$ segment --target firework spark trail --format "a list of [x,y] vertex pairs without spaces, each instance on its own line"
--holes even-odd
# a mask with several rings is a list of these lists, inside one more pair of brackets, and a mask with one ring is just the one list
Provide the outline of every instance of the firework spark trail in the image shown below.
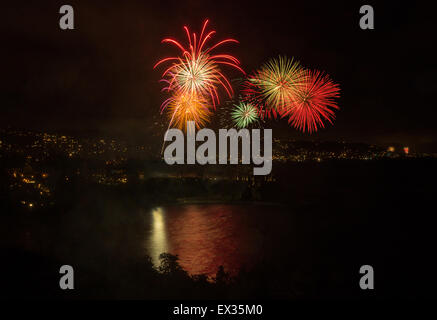
[[[164,58],[156,63],[154,67],[155,68],[164,63],[171,62],[171,65],[163,72],[162,77],[166,80],[167,84],[166,91],[176,90],[185,94],[191,94],[197,97],[208,98],[208,108],[211,104],[215,108],[218,103],[220,103],[218,89],[220,87],[224,88],[228,96],[232,97],[233,93],[233,89],[229,81],[220,68],[220,66],[229,66],[240,71],[244,74],[243,70],[238,59],[228,54],[212,54],[213,50],[226,43],[239,43],[234,39],[225,39],[206,49],[204,49],[208,41],[216,32],[214,31],[206,32],[208,21],[207,19],[203,25],[201,33],[198,39],[196,33],[191,34],[188,28],[184,27],[188,40],[188,50],[179,42],[170,38],[166,38],[161,42],[172,44],[181,50],[181,56]],[[167,106],[163,105],[162,109]]]
[[334,83],[329,76],[324,74],[319,71],[307,71],[304,84],[295,96],[294,107],[283,114],[283,116],[289,115],[289,122],[296,128],[302,131],[311,133],[317,131],[319,127],[325,128],[323,121],[326,120],[332,124],[332,120],[336,117],[333,109],[340,109],[334,99],[339,97],[340,93],[339,85]]

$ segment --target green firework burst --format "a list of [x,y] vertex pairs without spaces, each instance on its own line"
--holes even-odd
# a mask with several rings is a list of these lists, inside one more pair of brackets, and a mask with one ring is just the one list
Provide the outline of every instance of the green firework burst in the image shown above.
[[268,61],[258,72],[256,79],[251,80],[259,86],[266,103],[271,108],[273,108],[278,111],[291,109],[296,95],[304,84],[306,74],[298,61],[285,57],[280,57]]
[[231,113],[231,116],[233,120],[236,127],[239,128],[245,128],[249,126],[251,124],[257,121],[258,121],[258,111],[256,107],[251,104],[242,102],[238,103],[240,104],[234,104],[235,107]]

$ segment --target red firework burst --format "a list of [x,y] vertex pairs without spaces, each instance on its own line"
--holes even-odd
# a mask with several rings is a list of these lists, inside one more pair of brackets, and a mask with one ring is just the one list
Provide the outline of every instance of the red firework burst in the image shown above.
[[163,81],[167,83],[165,90],[182,92],[197,97],[208,98],[214,108],[220,102],[217,90],[220,87],[224,88],[228,96],[232,97],[233,93],[233,89],[229,81],[220,68],[222,66],[226,66],[234,68],[238,70],[244,74],[238,59],[231,55],[227,54],[214,54],[215,49],[227,43],[239,43],[234,39],[226,39],[208,47],[208,41],[213,37],[215,31],[206,31],[208,20],[204,22],[199,38],[196,33],[191,33],[185,25],[184,29],[186,33],[188,42],[186,47],[176,40],[168,38],[161,41],[167,43],[174,45],[180,49],[182,55],[178,56],[165,58],[156,63],[154,68],[163,63],[171,62],[171,65],[162,73]]
[[339,108],[335,100],[340,96],[340,90],[339,85],[334,83],[329,76],[318,71],[308,71],[304,82],[294,97],[293,107],[280,115],[285,116],[289,116],[289,122],[296,128],[302,131],[311,133],[317,131],[319,127],[324,128],[324,121],[327,120],[330,124],[335,118],[334,110],[338,110]]

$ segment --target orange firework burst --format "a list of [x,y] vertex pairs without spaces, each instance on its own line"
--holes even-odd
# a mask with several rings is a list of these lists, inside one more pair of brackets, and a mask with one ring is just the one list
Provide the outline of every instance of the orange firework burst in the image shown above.
[[194,94],[190,93],[186,93],[179,91],[171,98],[167,102],[167,106],[166,106],[170,120],[169,126],[173,125],[177,128],[187,130],[186,125],[187,121],[194,121],[197,128],[204,126],[208,121],[211,112],[206,101],[201,97],[199,97]]
[[[167,106],[174,105],[169,101],[175,101],[179,99],[187,99],[195,102],[191,112],[195,113],[197,109],[200,114],[197,118],[201,119],[205,114],[203,109],[212,107],[215,109],[216,105],[220,103],[218,89],[220,87],[224,89],[230,98],[233,94],[233,89],[229,81],[223,73],[220,67],[225,66],[229,66],[238,70],[244,73],[240,66],[240,61],[233,56],[226,54],[214,54],[213,51],[220,46],[227,43],[239,43],[234,39],[225,39],[211,46],[207,46],[209,40],[215,33],[215,31],[205,31],[209,20],[206,20],[203,25],[202,30],[198,38],[195,32],[191,34],[188,28],[184,27],[188,40],[188,47],[184,47],[181,43],[173,39],[167,38],[161,42],[173,44],[181,50],[181,56],[164,58],[155,64],[154,68],[163,63],[168,62],[172,63],[162,74],[162,81],[166,82],[166,86],[163,90],[177,92],[174,96],[163,103],[160,109],[164,110]],[[175,113],[171,117],[174,122],[174,117],[178,117],[179,113]]]

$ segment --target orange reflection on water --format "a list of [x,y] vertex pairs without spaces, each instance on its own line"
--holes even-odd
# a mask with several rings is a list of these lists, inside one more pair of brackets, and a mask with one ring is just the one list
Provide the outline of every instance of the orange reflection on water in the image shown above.
[[153,208],[152,213],[151,231],[146,246],[148,252],[152,257],[153,262],[157,265],[159,264],[159,253],[168,252],[179,256],[181,266],[191,274],[197,274],[204,273],[210,275],[214,275],[221,264],[227,272],[235,273],[244,265],[250,264],[254,257],[258,255],[260,247],[259,242],[262,241],[254,230],[248,229],[248,215],[244,213],[245,209],[241,207],[222,205],[189,205],[185,206],[171,206],[164,208]]

